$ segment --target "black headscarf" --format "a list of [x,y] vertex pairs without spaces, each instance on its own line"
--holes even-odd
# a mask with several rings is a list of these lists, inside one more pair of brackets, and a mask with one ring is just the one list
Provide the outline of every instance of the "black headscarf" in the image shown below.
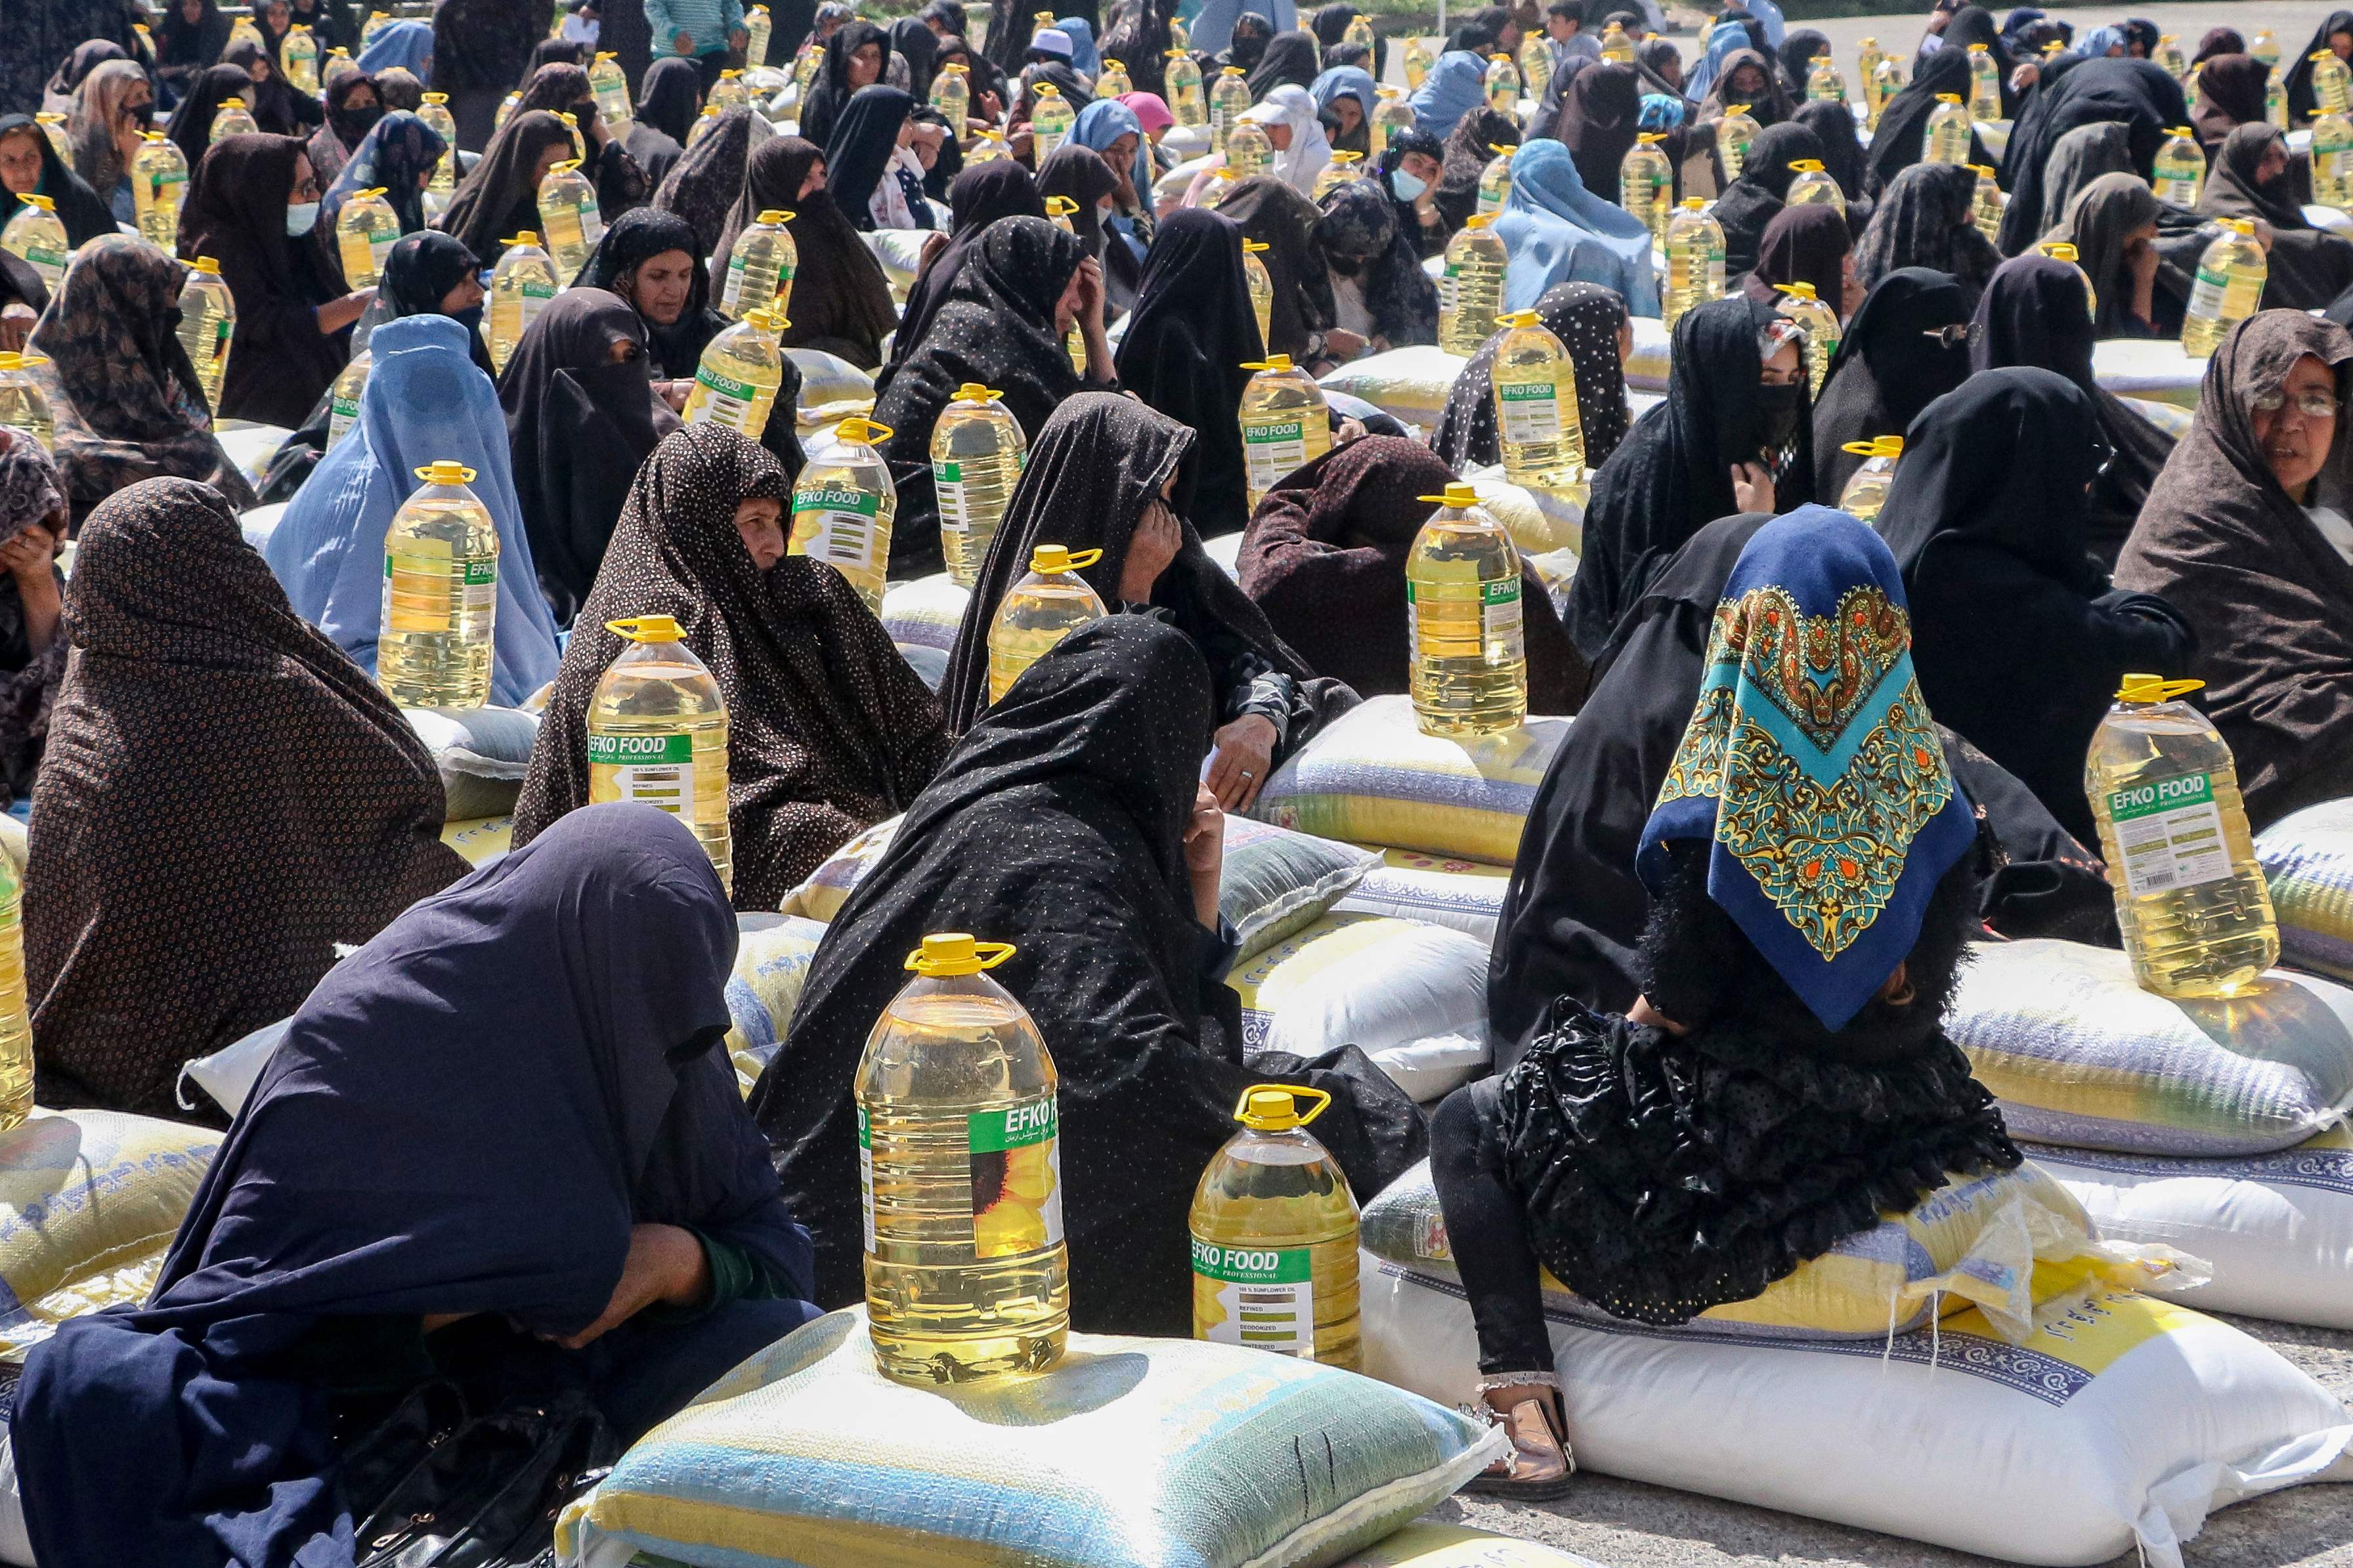
[[2105,57],[2083,61],[2034,94],[2027,113],[2021,115],[2001,162],[2002,182],[2011,195],[1999,235],[2002,254],[2015,255],[2033,243],[2042,216],[2044,170],[2060,138],[2080,126],[2103,121],[2126,123],[2133,169],[2145,179],[2152,174],[2155,157],[2169,128],[2189,124],[2189,111],[2179,84],[2152,60]]
[[2269,68],[2253,57],[2235,52],[2212,58],[2200,66],[2193,78],[2196,92],[2189,122],[2211,161],[2213,151],[2236,125],[2263,121]]
[[1381,184],[1356,179],[1327,194],[1314,234],[1331,277],[1356,279],[1372,324],[1372,336],[1390,348],[1436,344],[1439,300],[1435,284],[1421,267],[1413,246],[1399,225],[1395,205]]
[[1948,344],[1926,335],[1931,330],[1967,325],[1974,306],[1968,292],[1947,274],[1928,268],[1904,268],[1875,283],[1846,327],[1818,403],[1814,422],[1814,463],[1822,503],[1834,506],[1861,458],[1842,450],[1845,445],[1882,436],[1902,436],[1927,403],[1960,386],[1969,374],[1969,350],[1966,342]]
[[2188,624],[2155,595],[2111,591],[2105,564],[2090,552],[2088,488],[2109,456],[2094,398],[2064,376],[2037,368],[1989,370],[1929,405],[1915,421],[1877,525],[1902,569],[1913,621],[1914,659],[1923,694],[1937,715],[2021,780],[2078,840],[2096,842],[2096,826],[2084,791],[2084,756],[2126,672],[2181,673],[2194,644]]
[[1328,4],[1318,6],[1309,16],[1308,27],[1320,46],[1327,48],[1344,41],[1347,29],[1358,13],[1358,7],[1347,0],[1333,0]]
[[[52,199],[57,216],[66,228],[69,247],[77,249],[93,238],[120,231],[118,225],[107,205],[58,153],[47,135],[29,114],[0,115],[0,139],[18,131],[30,132],[38,143],[43,170],[36,191]],[[13,200],[6,216],[14,217],[16,205]]]
[[1790,98],[1800,102],[1805,101],[1811,63],[1815,58],[1830,51],[1831,44],[1825,34],[1811,28],[1797,28],[1786,33],[1776,55],[1781,86]]
[[652,197],[651,205],[686,219],[707,248],[715,249],[723,235],[727,216],[743,194],[752,146],[752,126],[754,111],[745,107],[723,110],[709,131],[677,162]]
[[1365,1079],[1353,1051],[1322,1072],[1290,1056],[1244,1060],[1235,994],[1219,983],[1220,950],[1196,918],[1181,845],[1215,718],[1210,681],[1190,640],[1152,616],[1112,616],[1074,632],[1037,662],[958,744],[829,927],[814,960],[787,1037],[751,1096],[751,1110],[773,1146],[785,1189],[817,1234],[818,1300],[853,1302],[861,1293],[853,1076],[876,1016],[907,980],[902,961],[928,933],[956,928],[1016,949],[992,976],[1023,1005],[1053,1047],[1062,1129],[1060,1155],[1074,1327],[1181,1335],[1191,1321],[1183,1222],[1201,1170],[1230,1134],[1234,1102],[1265,1071],[1335,1095],[1317,1131],[1359,1190],[1371,1191],[1424,1147],[1418,1115]]
[[1275,88],[1285,84],[1309,88],[1321,69],[1320,56],[1314,37],[1305,31],[1281,32],[1272,38],[1257,64],[1250,69],[1245,80],[1254,101],[1261,101]]
[[1098,152],[1068,139],[1047,158],[1035,181],[1041,201],[1059,195],[1075,204],[1067,218],[1088,256],[1103,259],[1105,233],[1099,202],[1116,192],[1118,179]]
[[1813,287],[1817,297],[1836,313],[1842,308],[1845,260],[1852,248],[1848,222],[1828,204],[1805,204],[1785,208],[1767,224],[1760,239],[1756,267],[1742,282],[1742,291],[1755,300],[1778,307],[1781,300],[1778,285],[1803,282]]
[[[543,591],[560,625],[569,625],[595,582],[633,474],[677,420],[652,393],[642,321],[628,301],[602,289],[575,285],[549,302],[518,343],[498,384],[513,461],[514,485]],[[627,358],[613,360],[615,344],[628,342]]]
[[2061,225],[2080,192],[2105,174],[2132,172],[2128,129],[2119,121],[2103,121],[2072,130],[2055,142],[2043,178],[2042,219],[2036,233],[2047,235]]
[[2353,34],[2353,11],[2334,10],[2324,19],[2307,44],[2286,64],[2284,78],[2291,122],[2306,122],[2319,112],[2317,101],[2312,84],[2313,54],[2332,49],[2331,39],[2337,33]]
[[[1435,204],[1451,233],[1460,229],[1477,208],[1477,186],[1497,146],[1518,147],[1523,140],[1514,121],[1482,104],[1462,116],[1445,140]],[[1614,181],[1600,190],[1605,198],[1616,191]]]
[[919,341],[878,382],[874,418],[893,432],[883,447],[899,497],[889,576],[897,581],[944,570],[930,460],[930,437],[935,419],[964,383],[976,383],[1003,393],[1003,405],[1031,438],[1033,466],[1037,436],[1056,406],[1082,385],[1055,321],[1056,305],[1083,258],[1082,243],[1042,218],[1017,217],[1000,220],[984,231],[942,293]]
[[[848,76],[849,58],[869,43],[880,47],[882,71],[888,72],[892,48],[888,32],[873,23],[859,18],[843,24],[826,43],[823,58],[800,104],[798,113],[798,134],[818,145],[830,147],[837,121],[847,109],[854,94],[863,89],[852,86]],[[885,78],[880,72],[871,86],[881,85]]]
[[[222,64],[207,68],[197,76],[171,114],[164,134],[178,147],[193,170],[210,144],[210,133],[216,114],[225,100],[240,97],[254,87],[242,66]],[[333,176],[332,172],[320,173],[322,191]]]
[[1268,269],[1274,289],[1266,352],[1289,354],[1295,362],[1306,360],[1309,334],[1329,329],[1336,318],[1328,267],[1314,236],[1321,210],[1277,175],[1262,174],[1240,183],[1219,204],[1217,210],[1239,225],[1245,237],[1269,246],[1258,258]]
[[1867,213],[1856,214],[1857,204],[1865,200],[1866,159],[1852,110],[1844,101],[1816,100],[1800,105],[1792,121],[1812,132],[1822,148],[1825,170],[1837,184],[1857,225],[1866,220]]
[[[1620,447],[1630,424],[1622,363],[1619,356],[1619,330],[1629,321],[1625,302],[1616,291],[1597,283],[1574,281],[1554,285],[1535,305],[1542,324],[1563,342],[1573,367],[1587,468],[1598,469]],[[1493,363],[1502,334],[1499,331],[1483,342],[1456,380],[1430,444],[1457,472],[1502,461],[1493,396]]]
[[608,222],[646,201],[653,186],[621,141],[608,139],[601,143],[590,133],[600,114],[585,69],[575,63],[556,61],[540,66],[526,82],[510,121],[535,110],[573,116],[586,153],[578,173],[591,181],[596,192],[600,214]]
[[2267,278],[2261,302],[2264,309],[2323,310],[2353,285],[2353,242],[2310,226],[2295,194],[2292,172],[2286,164],[2268,182],[2259,182],[2256,169],[2268,150],[2283,143],[2282,132],[2265,123],[2252,123],[2232,129],[2217,151],[2196,210],[2202,215],[2262,220],[2272,227]]
[[683,154],[685,142],[702,105],[701,74],[692,61],[672,55],[656,60],[648,67],[625,146],[651,185],[658,188]]
[[1609,199],[1615,199],[1622,161],[1638,136],[1641,82],[1634,68],[1609,62],[1594,62],[1570,74],[1560,94],[1560,110],[1552,122],[1550,134],[1568,147],[1587,189]]
[[1006,157],[965,168],[951,184],[948,200],[954,222],[947,241],[909,286],[892,350],[893,364],[903,359],[909,348],[921,339],[941,295],[959,273],[966,252],[988,226],[999,218],[1018,216],[1045,217],[1042,198],[1028,168]]
[[461,181],[439,226],[453,236],[491,266],[507,248],[503,241],[526,229],[545,234],[538,214],[535,174],[540,157],[548,147],[560,145],[569,153],[573,135],[552,112],[534,110],[514,113],[493,136],[476,165]]
[[1116,364],[1120,383],[1155,410],[1195,431],[1193,518],[1205,535],[1239,531],[1250,520],[1245,466],[1238,420],[1240,398],[1252,374],[1244,363],[1262,360],[1264,353],[1247,291],[1240,230],[1230,219],[1213,210],[1188,208],[1174,212],[1160,230],[1145,263],[1139,299],[1119,348]]
[[908,16],[892,25],[889,33],[890,54],[905,62],[908,79],[903,86],[919,103],[928,99],[935,69],[934,62],[940,38],[920,18]]
[[265,133],[308,136],[311,129],[324,122],[324,108],[319,100],[292,87],[268,47],[247,41],[232,41],[224,52],[221,63],[247,71],[256,61],[264,64],[268,74],[259,82],[248,81],[256,122]]
[[[1705,523],[1736,510],[1730,469],[1735,463],[1758,461],[1771,438],[1757,331],[1774,313],[1740,296],[1688,310],[1674,324],[1668,397],[1641,418],[1592,479],[1579,563],[1565,616],[1571,637],[1588,659],[1599,655],[1618,622],[1663,562]],[[1777,479],[1777,507],[1787,511],[1815,495],[1815,429],[1800,387],[1795,399],[1794,451]]]
[[1960,52],[1966,59],[1969,45],[1984,44],[1996,70],[2001,104],[2001,118],[2011,119],[2019,109],[2019,96],[2010,85],[2016,63],[1992,14],[1983,6],[1969,5],[1954,13],[1942,37],[1941,52]]
[[1789,185],[1796,177],[1791,163],[1803,160],[1824,161],[1824,147],[1810,130],[1792,121],[1765,127],[1747,149],[1741,174],[1720,196],[1711,214],[1725,233],[1726,279],[1736,282],[1756,267],[1765,227],[1782,211]]
[[195,169],[178,229],[182,254],[215,257],[238,307],[236,331],[217,414],[299,427],[346,361],[343,341],[320,331],[315,310],[344,291],[339,267],[332,258],[327,236],[288,237],[284,216],[303,143],[289,136],[236,135],[214,144]]
[[[2094,177],[2078,191],[2063,221],[2044,237],[2048,242],[2073,244],[2097,298],[2096,335],[2104,337],[2137,336],[2146,331],[2133,317],[2125,252],[2126,237],[2154,221],[2163,228],[2168,210],[2143,179],[2127,170]],[[2163,289],[2153,290],[2155,300],[2162,302]]]
[[[1754,49],[1735,49],[1724,58],[1709,92],[1700,105],[1695,117],[1702,123],[1721,120],[1734,106],[1746,103],[1748,115],[1762,127],[1769,127],[1793,117],[1798,102],[1780,86],[1771,52],[1760,47]],[[1735,75],[1745,67],[1753,67],[1763,76],[1764,91],[1750,95],[1736,94],[1734,85]]]
[[[1918,164],[1925,157],[1927,122],[1942,94],[1957,94],[1966,105],[1970,92],[1970,75],[1964,51],[1940,49],[1915,62],[1911,81],[1885,102],[1869,147],[1865,183],[1868,195],[1875,198],[1883,195],[1902,171]],[[1981,164],[1992,163],[1972,130],[1969,162]]]
[[[736,237],[765,209],[793,212],[787,226],[797,248],[797,269],[783,343],[832,353],[864,370],[874,370],[881,363],[881,342],[897,321],[888,281],[876,258],[823,186],[800,195],[807,173],[822,154],[801,137],[773,137],[750,155],[735,205],[727,212],[712,268],[713,276],[725,277]],[[777,451],[776,440],[764,436],[764,443]]]
[[840,111],[826,150],[827,186],[836,205],[858,230],[866,231],[876,226],[869,207],[875,190],[888,174],[898,136],[916,101],[904,90],[878,84],[858,89]]
[[1878,199],[1872,216],[1855,243],[1857,279],[1866,289],[1904,268],[1926,268],[1952,276],[1965,289],[1971,309],[2001,258],[1976,226],[1973,212],[1977,176],[1963,165],[1919,164],[1904,171]]
[[164,6],[159,32],[158,67],[206,68],[218,61],[233,28],[229,18],[220,11],[217,0],[203,0],[199,19],[192,25],[185,19],[179,3]]
[[[310,157],[322,190],[328,188],[373,128],[387,112],[375,78],[354,69],[341,75],[322,89],[322,98],[326,112],[325,123],[311,135],[308,144]],[[375,101],[372,107],[353,108],[350,100],[364,88]]]
[[[425,314],[443,314],[442,300],[465,279],[480,273],[480,260],[456,237],[431,229],[404,236],[388,252],[378,290],[378,300],[385,308],[387,319]],[[487,376],[496,377],[480,330],[480,307],[477,307],[467,325],[470,361]]]
[[[637,307],[651,373],[655,379],[685,379],[694,376],[703,348],[729,322],[711,305],[711,272],[691,226],[677,216],[648,207],[627,212],[608,229],[575,278],[572,285],[611,291]],[[670,251],[683,252],[691,260],[688,298],[677,321],[665,326],[647,316],[634,294],[636,270],[647,261]]]

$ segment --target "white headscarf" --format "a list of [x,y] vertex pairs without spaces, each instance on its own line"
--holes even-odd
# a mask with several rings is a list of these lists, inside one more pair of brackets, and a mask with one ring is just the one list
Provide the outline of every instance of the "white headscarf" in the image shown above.
[[1281,122],[1290,127],[1290,147],[1275,152],[1268,170],[1303,195],[1309,195],[1317,177],[1330,163],[1332,149],[1307,89],[1287,83],[1271,90],[1263,100],[1243,113],[1241,119],[1264,126]]

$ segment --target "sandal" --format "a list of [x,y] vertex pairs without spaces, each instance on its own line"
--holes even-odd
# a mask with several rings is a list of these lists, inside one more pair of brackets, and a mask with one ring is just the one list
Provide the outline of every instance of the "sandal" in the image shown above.
[[[1494,1424],[1504,1428],[1512,1440],[1512,1450],[1466,1483],[1465,1490],[1525,1502],[1550,1501],[1567,1494],[1571,1486],[1576,1465],[1564,1432],[1557,1390],[1540,1384],[1486,1390],[1483,1396]],[[1499,1397],[1514,1392],[1522,1396],[1499,1405]]]

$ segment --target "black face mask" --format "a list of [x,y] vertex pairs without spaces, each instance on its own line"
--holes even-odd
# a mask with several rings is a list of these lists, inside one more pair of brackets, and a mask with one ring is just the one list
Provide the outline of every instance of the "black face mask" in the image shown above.
[[1768,460],[1776,460],[1795,437],[1808,388],[1801,383],[1790,384],[1766,384],[1759,387],[1759,405],[1764,417],[1763,453]]
[[354,142],[367,133],[383,117],[385,110],[380,105],[362,108],[336,110],[331,116],[340,134]]

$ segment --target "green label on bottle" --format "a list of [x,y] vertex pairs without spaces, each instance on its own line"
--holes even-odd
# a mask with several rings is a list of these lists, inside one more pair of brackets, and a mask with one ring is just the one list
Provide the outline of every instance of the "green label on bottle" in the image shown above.
[[588,758],[592,765],[619,766],[649,763],[681,763],[692,761],[692,736],[684,733],[659,734],[608,734],[591,731],[587,737]]
[[867,1109],[861,1102],[856,1108],[858,1146],[860,1153],[860,1187],[864,1251],[871,1256],[877,1250],[875,1226],[871,1121]]
[[185,183],[187,177],[186,172],[176,169],[169,169],[151,175],[151,186],[155,196],[161,198],[166,187]]
[[1253,444],[1296,442],[1303,440],[1303,422],[1299,419],[1282,423],[1256,424],[1245,427],[1245,439]]
[[1482,605],[1492,605],[1508,603],[1515,603],[1520,599],[1522,584],[1518,578],[1510,578],[1487,582],[1482,584]]
[[696,792],[692,737],[684,733],[649,734],[602,734],[591,731],[588,736],[592,801],[617,801],[644,804],[681,817],[692,816]]
[[729,378],[705,365],[698,368],[697,380],[712,392],[748,402],[756,395],[756,389],[753,384]]
[[[1314,1348],[1314,1309],[1311,1248],[1255,1248],[1227,1246],[1191,1237],[1193,1272],[1196,1276],[1195,1337],[1209,1342],[1256,1348],[1312,1360]],[[1208,1281],[1213,1289],[1204,1293],[1198,1281]]]
[[1010,1107],[966,1116],[976,1252],[978,1258],[1012,1257],[1062,1244],[1064,1238],[1057,1100],[1050,1094]]
[[2227,879],[2234,872],[2211,774],[2200,773],[2143,782],[2107,793],[2107,806],[2128,897],[2135,898]]
[[535,280],[526,279],[521,286],[520,294],[526,300],[547,300],[554,298],[557,290],[553,284]]
[[497,563],[495,558],[477,557],[465,560],[461,575],[464,585],[472,588],[496,584],[497,580]]
[[824,483],[804,489],[797,489],[793,496],[794,512],[827,510],[852,511],[871,519],[878,514],[880,497],[877,493],[863,491],[831,483]]
[[1191,1243],[1195,1272],[1223,1281],[1250,1284],[1305,1282],[1311,1279],[1311,1248],[1250,1248],[1223,1246],[1193,1237]]
[[227,353],[234,333],[234,321],[225,314],[216,323],[213,357],[216,361]]

